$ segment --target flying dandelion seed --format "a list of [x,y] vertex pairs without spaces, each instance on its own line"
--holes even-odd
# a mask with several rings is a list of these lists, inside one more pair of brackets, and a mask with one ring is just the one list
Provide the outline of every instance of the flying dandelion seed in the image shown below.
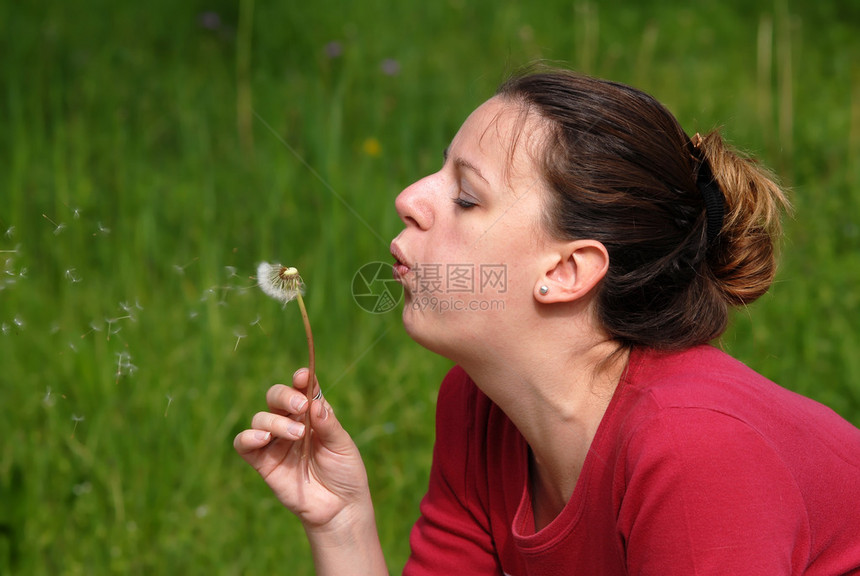
[[8,227],[5,233],[5,237],[10,239],[14,236],[15,232],[15,226],[12,226]]
[[76,431],[77,428],[79,423],[85,420],[85,417],[73,414],[71,418],[73,420],[74,424],[72,433],[72,437],[74,438]]
[[132,310],[142,310],[144,309],[140,304],[137,299],[133,305],[132,305],[125,301],[119,303],[120,308],[124,311],[130,316],[132,321],[136,321],[136,319],[133,315]]
[[52,395],[52,391],[50,386],[48,386],[42,400],[42,402],[46,407],[50,407],[54,405],[55,401]]
[[133,322],[137,320],[130,314],[125,316],[114,318],[106,318],[105,321],[107,325],[107,340],[109,341],[111,335],[119,332],[122,328],[118,328],[112,331],[112,325],[122,320],[130,319]]
[[92,235],[94,236],[99,235],[104,236],[108,235],[110,232],[110,228],[104,227],[101,222],[98,222],[97,227],[97,232]]
[[92,484],[89,482],[83,482],[73,486],[72,491],[75,496],[81,496],[90,493],[92,490]]
[[208,300],[211,296],[217,296],[218,292],[218,286],[212,286],[204,291],[200,299],[200,302],[204,302]]
[[267,334],[263,328],[260,323],[261,319],[261,315],[259,315],[248,325],[253,326],[258,326],[263,333],[263,334]]
[[17,328],[22,329],[23,329],[25,324],[23,319],[19,316],[15,316],[13,319],[13,323]]
[[44,213],[41,215],[53,225],[55,226],[54,232],[54,235],[59,235],[66,226],[62,223],[58,224],[55,222],[45,214]]
[[85,333],[81,335],[81,339],[85,338],[87,336],[92,333],[97,332],[101,332],[102,328],[97,324],[94,321],[89,324],[90,330]]
[[234,348],[234,353],[237,349],[239,344],[239,342],[244,338],[248,335],[238,330],[235,330],[233,335],[237,337],[236,342]]
[[173,398],[170,394],[166,394],[165,396],[167,400],[167,404],[164,413],[164,417],[166,418],[170,406],[173,400]]
[[226,299],[229,292],[233,290],[233,286],[223,286],[220,288],[221,292],[221,296],[218,302],[218,306],[228,306],[228,303]]
[[77,274],[75,268],[70,268],[65,271],[65,278],[72,283],[77,283],[82,280]]
[[173,268],[177,273],[177,274],[184,275],[185,271],[185,269],[191,265],[199,259],[196,257],[184,265],[179,265],[175,264],[174,263]]
[[131,355],[126,352],[116,352],[117,360],[117,367],[115,384],[117,384],[122,375],[133,376],[138,367],[131,363]]

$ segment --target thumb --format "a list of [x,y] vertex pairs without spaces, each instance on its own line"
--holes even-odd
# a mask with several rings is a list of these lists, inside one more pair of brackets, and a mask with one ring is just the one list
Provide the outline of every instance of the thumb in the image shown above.
[[308,411],[311,427],[315,436],[315,440],[328,450],[342,454],[354,450],[354,443],[349,435],[337,419],[330,405],[323,399],[313,400]]

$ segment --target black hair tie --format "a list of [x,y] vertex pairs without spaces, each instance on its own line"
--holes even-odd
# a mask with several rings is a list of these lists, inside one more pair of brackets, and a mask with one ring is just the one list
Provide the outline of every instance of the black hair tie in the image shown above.
[[713,245],[721,230],[724,222],[725,208],[725,197],[714,177],[709,163],[700,148],[702,141],[701,137],[698,133],[692,138],[690,143],[696,156],[700,162],[696,180],[697,186],[703,198],[706,215],[706,231],[708,246]]

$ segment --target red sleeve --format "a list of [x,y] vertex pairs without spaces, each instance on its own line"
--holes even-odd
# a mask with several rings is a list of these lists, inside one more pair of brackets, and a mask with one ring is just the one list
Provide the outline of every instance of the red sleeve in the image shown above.
[[485,477],[479,469],[483,464],[481,450],[475,430],[486,429],[486,422],[479,422],[481,410],[476,406],[477,388],[460,368],[455,367],[443,380],[438,399],[436,417],[436,438],[428,490],[420,506],[421,514],[410,535],[411,555],[402,573],[406,576],[468,574],[477,576],[501,573],[490,532],[490,525],[486,507],[486,486],[482,492],[476,479]]
[[629,442],[625,460],[626,489],[620,505],[619,527],[626,542],[628,573],[632,576],[650,576],[740,574],[748,576],[771,576],[799,574],[808,563],[809,523],[799,490],[776,450],[756,431],[733,417],[712,410],[683,408],[661,410],[637,430]]

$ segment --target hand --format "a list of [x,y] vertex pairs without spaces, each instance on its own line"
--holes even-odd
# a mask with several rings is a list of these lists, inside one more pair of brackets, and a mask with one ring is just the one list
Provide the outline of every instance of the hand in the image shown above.
[[[342,523],[362,522],[360,516],[372,510],[366,472],[357,447],[336,418],[330,405],[322,398],[308,404],[305,391],[308,385],[308,370],[300,369],[293,376],[293,388],[278,384],[271,387],[266,394],[269,411],[257,413],[253,418],[251,428],[238,434],[234,440],[234,448],[264,479],[280,501],[301,519],[307,530],[330,529]],[[306,419],[310,418],[311,437],[309,472],[309,483],[303,479],[301,456],[301,440],[308,431]]]

